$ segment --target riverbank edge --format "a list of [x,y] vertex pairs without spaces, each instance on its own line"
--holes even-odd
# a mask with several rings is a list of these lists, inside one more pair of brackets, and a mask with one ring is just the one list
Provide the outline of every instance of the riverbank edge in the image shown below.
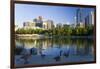
[[38,34],[16,34],[15,37],[17,39],[39,39],[52,38],[94,38],[94,36],[50,36]]

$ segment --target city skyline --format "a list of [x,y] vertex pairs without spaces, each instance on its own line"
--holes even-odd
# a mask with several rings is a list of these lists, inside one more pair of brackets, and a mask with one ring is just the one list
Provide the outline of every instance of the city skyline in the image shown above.
[[[54,6],[40,5],[35,5],[21,4],[15,4],[15,25],[19,25],[17,26],[22,27],[23,26],[23,22],[32,21],[34,20],[32,19],[39,17],[37,16],[41,16],[45,19],[48,20],[50,20],[48,19],[53,20],[54,24],[62,23],[63,24],[69,24],[67,23],[71,24],[75,23],[75,18],[73,17],[76,17],[76,10],[81,7],[70,7],[58,6]],[[94,8],[82,8],[82,11],[84,16],[82,17],[85,17],[90,14],[91,11],[94,11]]]

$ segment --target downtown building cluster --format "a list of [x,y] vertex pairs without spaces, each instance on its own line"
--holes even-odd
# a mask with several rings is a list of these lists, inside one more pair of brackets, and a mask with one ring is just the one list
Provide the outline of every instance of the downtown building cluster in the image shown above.
[[78,8],[76,11],[75,22],[76,26],[82,27],[86,27],[89,26],[94,25],[94,11],[89,12],[87,15],[84,15],[83,12],[84,10],[82,8]]
[[38,18],[33,19],[33,21],[31,22],[24,22],[23,24],[23,28],[26,29],[31,29],[29,28],[34,29],[41,29],[45,30],[54,28],[54,24],[52,20],[45,20],[41,17],[43,16],[39,16]]
[[[29,22],[25,22],[24,21],[23,26],[22,28],[27,29],[41,29],[46,30],[56,28],[60,28],[65,26],[69,27],[69,26],[74,28],[77,27],[85,27],[94,25],[94,11],[89,12],[87,15],[84,15],[83,13],[83,9],[82,8],[78,8],[77,10],[76,8],[76,13],[74,18],[74,22],[72,23],[67,24],[65,23],[60,23],[54,24],[54,21],[49,19],[47,20],[45,19],[41,16],[38,17],[33,19],[33,21],[31,22],[27,21]],[[15,27],[15,31],[16,30],[19,28],[17,24]]]

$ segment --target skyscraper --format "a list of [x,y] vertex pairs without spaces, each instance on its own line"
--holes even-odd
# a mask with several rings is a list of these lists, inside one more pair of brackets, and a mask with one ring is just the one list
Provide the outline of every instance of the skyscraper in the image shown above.
[[90,21],[91,19],[91,24],[94,25],[94,11],[91,11],[91,16],[90,14],[91,18]]
[[43,29],[48,29],[48,25],[47,21],[44,21],[43,24]]
[[85,26],[89,26],[94,25],[94,11],[91,11],[85,18]]
[[62,28],[63,27],[61,23],[59,23],[55,26],[58,28]]
[[38,27],[42,28],[43,26],[43,20],[42,16],[38,16],[40,17],[33,19],[33,22],[35,22],[37,27]]
[[76,23],[79,24],[79,18],[80,14],[79,16],[80,11],[79,7],[76,11]]
[[83,15],[82,8],[78,8],[76,11],[76,22],[77,24],[75,25],[80,26],[80,23],[82,26],[83,20]]
[[50,29],[54,28],[54,25],[52,20],[47,20],[47,25],[48,29]]
[[88,14],[85,18],[85,27],[89,26],[90,24],[90,18]]
[[75,28],[77,24],[76,16],[74,18],[74,23],[75,27],[74,25]]

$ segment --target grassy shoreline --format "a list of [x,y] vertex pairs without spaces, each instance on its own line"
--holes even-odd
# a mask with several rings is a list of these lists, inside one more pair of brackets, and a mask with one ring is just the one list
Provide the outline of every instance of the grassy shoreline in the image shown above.
[[82,35],[78,36],[70,36],[72,35],[68,36],[60,36],[56,35],[50,36],[38,34],[16,34],[15,37],[16,35],[16,39],[40,39],[53,38],[94,38],[94,36],[93,35],[89,36],[80,36]]

